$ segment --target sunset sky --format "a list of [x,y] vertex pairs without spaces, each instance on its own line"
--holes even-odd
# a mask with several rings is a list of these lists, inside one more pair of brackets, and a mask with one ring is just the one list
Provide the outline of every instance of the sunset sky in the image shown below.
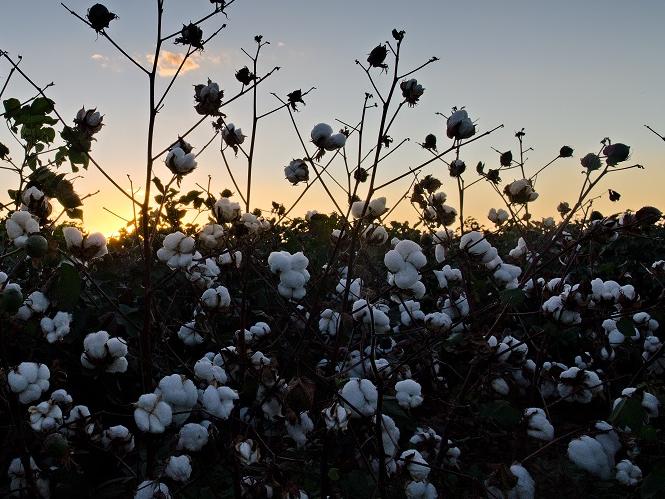
[[[490,167],[498,166],[498,156],[493,149],[518,151],[514,132],[525,127],[530,173],[552,159],[564,143],[576,149],[573,158],[561,160],[539,177],[537,188],[541,195],[531,210],[538,216],[554,215],[558,201],[574,201],[582,179],[579,158],[598,149],[603,136],[632,146],[630,164],[641,163],[646,169],[613,174],[597,193],[607,193],[608,186],[622,193],[621,202],[610,206],[607,196],[596,202],[599,209],[609,212],[651,204],[664,208],[665,143],[643,126],[647,124],[665,134],[665,66],[663,62],[665,3],[661,0],[619,1],[603,0],[541,2],[529,0],[477,0],[473,2],[366,0],[324,2],[313,0],[238,0],[228,10],[229,20],[219,15],[203,25],[205,37],[225,22],[229,25],[194,59],[175,86],[159,116],[155,149],[163,149],[199,118],[193,108],[193,85],[213,79],[232,97],[240,88],[233,72],[250,62],[240,49],[253,50],[256,33],[270,41],[260,61],[260,75],[275,66],[283,68],[258,88],[260,113],[272,109],[277,103],[271,91],[283,96],[294,89],[316,87],[296,117],[300,129],[307,138],[313,125],[324,121],[338,128],[335,118],[351,123],[359,121],[364,93],[372,88],[354,59],[365,61],[368,52],[379,43],[389,39],[392,28],[405,29],[403,69],[410,69],[436,55],[441,60],[415,75],[427,90],[415,108],[404,108],[391,134],[395,145],[408,136],[412,139],[379,168],[378,179],[383,182],[430,157],[418,144],[429,133],[436,133],[441,148],[448,145],[443,120],[436,112],[448,113],[452,106],[465,106],[481,133],[502,123],[506,127],[464,149],[460,157],[469,165],[468,181],[476,180],[475,164],[482,160]],[[39,84],[56,83],[47,92],[63,116],[73,118],[80,106],[95,107],[104,114],[105,125],[91,154],[119,183],[128,188],[127,173],[139,185],[144,178],[148,104],[147,78],[109,44],[53,0],[2,0],[0,7],[0,49],[24,57],[21,67]],[[293,187],[284,179],[283,166],[304,154],[285,112],[277,112],[259,123],[252,207],[269,208],[272,200],[289,205],[304,187]],[[138,61],[148,66],[155,39],[155,1],[108,0],[105,4],[119,16],[107,32]],[[85,203],[85,228],[110,234],[124,222],[105,211],[103,207],[130,218],[132,206],[92,167],[75,184],[80,195],[102,189]],[[199,157],[196,171],[184,179],[183,190],[188,191],[211,176],[213,193],[232,187],[216,144]],[[165,32],[170,33],[213,10],[208,0],[165,1]],[[488,208],[501,206],[501,200],[482,182],[468,192],[467,213],[484,221]],[[251,126],[251,100],[249,95],[224,109],[229,119],[247,134]],[[185,47],[166,42],[159,87],[164,88]],[[320,186],[313,187],[295,213],[302,214],[309,209],[328,211],[332,206]],[[456,186],[442,163],[435,163],[424,171],[439,176],[453,206],[457,204]],[[2,97],[28,98],[35,92],[16,76]],[[200,149],[213,134],[207,123],[187,139]],[[410,182],[406,179],[385,191],[389,206],[404,193]],[[368,114],[369,135],[375,139],[380,112],[375,109]],[[67,5],[83,15],[94,1],[68,0]],[[0,141],[10,146],[15,159],[21,155],[4,126]],[[415,212],[406,202],[393,216],[400,219],[414,218]],[[246,162],[239,156],[232,166],[244,185]],[[154,172],[166,182],[171,175],[160,160]],[[11,175],[2,170],[0,180],[8,189],[13,187]],[[338,162],[329,170],[342,180],[343,162]],[[0,85],[10,69],[5,61],[0,61]],[[349,156],[357,156],[355,137],[347,142]],[[330,183],[341,205],[345,200],[345,192]],[[375,73],[381,89],[389,83],[389,77]],[[503,183],[518,179],[514,170],[503,175]]]

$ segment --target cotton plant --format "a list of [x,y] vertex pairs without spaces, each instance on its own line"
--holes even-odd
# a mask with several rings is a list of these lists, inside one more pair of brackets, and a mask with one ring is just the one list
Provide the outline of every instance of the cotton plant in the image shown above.
[[194,256],[195,244],[194,238],[187,236],[180,231],[176,231],[167,235],[163,242],[163,247],[157,251],[157,258],[168,265],[171,269],[185,268],[189,267],[192,262]]
[[166,402],[156,393],[148,393],[140,396],[138,400],[135,404],[134,419],[138,429],[143,432],[148,433],[159,434],[163,433],[172,422],[173,418],[173,414],[171,406]]
[[417,299],[422,298],[425,293],[425,287],[421,280],[420,269],[426,265],[427,261],[421,247],[415,242],[408,240],[402,240],[392,249],[387,252],[384,257],[384,263],[388,270],[388,283],[402,290],[408,290],[412,292]]
[[108,373],[122,373],[126,372],[128,366],[128,362],[126,357],[128,353],[127,343],[124,339],[116,337],[111,337],[107,331],[99,331],[94,333],[89,333],[85,338],[83,344],[83,352],[80,358],[83,367],[90,370],[102,370]]
[[15,211],[6,221],[5,226],[8,238],[10,239],[17,248],[24,248],[27,246],[29,237],[40,232],[40,228],[38,220],[33,217],[29,211]]
[[45,317],[41,319],[40,324],[41,329],[44,336],[49,343],[54,343],[64,338],[70,331],[70,326],[72,319],[72,315],[66,312],[61,311],[56,313],[53,318]]
[[192,471],[191,458],[187,455],[181,455],[179,456],[172,456],[168,459],[167,464],[164,470],[164,474],[171,479],[177,482],[187,482],[191,475]]
[[75,227],[64,227],[63,234],[67,248],[74,258],[80,262],[87,262],[104,256],[108,254],[107,242],[105,236],[98,232],[85,235]]
[[301,300],[306,294],[305,286],[309,280],[310,275],[307,269],[309,262],[307,258],[301,251],[294,254],[284,251],[273,252],[269,255],[268,264],[272,273],[279,275],[280,281],[278,287],[278,291],[281,296],[288,299]]
[[423,399],[421,391],[421,385],[415,381],[410,379],[400,381],[395,384],[396,398],[399,405],[405,409],[409,409],[417,407],[421,405],[424,399]]
[[16,318],[25,321],[29,320],[32,317],[37,314],[44,314],[50,306],[50,301],[46,295],[40,291],[34,291],[26,298],[23,304],[19,308],[16,314]]
[[43,393],[47,391],[50,385],[50,372],[47,365],[33,362],[22,362],[15,368],[9,371],[7,375],[7,382],[11,391],[16,394],[20,403],[25,404],[29,404],[40,399]]
[[217,286],[219,287],[206,289],[201,296],[201,302],[208,310],[227,310],[231,303],[231,298],[228,289],[223,286]]

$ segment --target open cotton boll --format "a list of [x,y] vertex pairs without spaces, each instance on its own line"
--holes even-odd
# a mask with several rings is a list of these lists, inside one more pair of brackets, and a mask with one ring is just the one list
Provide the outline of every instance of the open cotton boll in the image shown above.
[[621,444],[618,436],[612,425],[604,421],[599,421],[594,424],[594,429],[598,432],[595,438],[601,445],[603,448],[610,461],[611,465],[614,465],[616,453],[621,449]]
[[518,284],[517,279],[521,274],[522,270],[520,267],[514,265],[503,263],[499,263],[493,275],[494,279],[500,283],[505,284],[507,289],[512,289],[516,288]]
[[527,421],[527,434],[534,438],[545,441],[551,441],[554,437],[554,428],[548,419],[544,410],[540,408],[527,408],[524,412],[524,417]]
[[[390,458],[386,464],[386,467],[389,473],[394,473],[396,470],[397,464],[393,458],[396,457],[398,450],[398,444],[400,436],[400,431],[395,422],[391,417],[384,414],[382,417],[382,444],[385,455]],[[374,423],[377,416],[373,416]]]
[[616,472],[615,479],[626,486],[636,486],[642,479],[642,472],[640,468],[627,459],[625,459],[616,464]]
[[284,250],[279,252],[273,252],[269,255],[268,262],[271,272],[279,275],[280,281],[278,288],[278,292],[285,298],[298,300],[304,298],[306,292],[304,286],[309,281],[310,275],[306,268],[309,262],[306,256],[300,251],[292,255]]
[[463,140],[472,137],[476,131],[475,127],[466,110],[453,108],[453,113],[447,118],[446,129],[446,133],[448,137],[457,140]]
[[229,307],[231,302],[230,295],[227,288],[223,286],[219,286],[216,288],[212,288],[205,290],[201,297],[201,301],[206,308],[211,309],[225,309]]
[[368,304],[366,300],[362,299],[353,303],[352,310],[352,314],[354,319],[362,321],[368,328],[373,328],[376,333],[384,333],[390,330],[390,321],[388,316],[378,308]]
[[164,471],[165,475],[177,482],[186,482],[190,477],[192,472],[191,459],[188,455],[183,455],[179,456],[171,456]]
[[400,314],[400,318],[403,325],[408,326],[412,325],[413,321],[420,321],[424,320],[425,316],[424,312],[420,310],[420,303],[416,301],[412,300],[408,300],[399,305]]
[[7,376],[7,381],[12,392],[17,394],[20,403],[25,404],[31,403],[39,399],[43,393],[49,388],[50,371],[46,365],[32,362],[22,362],[16,368],[11,370]]
[[341,148],[345,145],[347,138],[345,134],[341,133],[336,133],[326,138],[323,146],[325,150],[329,151],[333,151]]
[[68,435],[83,434],[87,436],[91,436],[95,429],[94,423],[92,420],[91,413],[88,407],[84,405],[76,405],[71,409],[69,414],[65,421],[65,429],[64,433]]
[[510,468],[511,473],[517,478],[517,484],[510,492],[508,498],[533,499],[535,496],[535,483],[529,472],[519,463],[514,463]]
[[200,289],[207,289],[213,287],[217,278],[220,274],[220,270],[217,264],[213,258],[207,258],[203,260],[201,255],[197,250],[192,257],[192,262],[187,266],[185,274],[188,280],[198,287]]
[[332,337],[336,336],[338,330],[340,325],[340,321],[341,317],[339,313],[334,311],[331,309],[325,309],[321,314],[319,321],[319,330],[323,335]]
[[541,308],[544,314],[551,316],[555,320],[565,325],[578,324],[581,322],[581,316],[578,311],[567,309],[565,306],[565,299],[568,295],[564,294],[552,296],[544,302]]
[[146,480],[140,483],[134,496],[134,499],[171,499],[171,495],[167,485],[153,480]]
[[415,381],[410,379],[400,381],[395,384],[396,398],[400,406],[408,409],[421,405],[424,399],[421,394],[421,385]]
[[443,333],[449,330],[452,326],[453,320],[446,314],[442,312],[432,312],[434,313],[427,314],[424,318],[426,328],[431,331],[439,333]]
[[427,462],[417,450],[411,449],[403,452],[400,456],[402,463],[407,469],[412,479],[418,481],[426,481],[429,475],[430,468]]
[[258,463],[260,458],[260,449],[258,445],[251,439],[246,439],[235,444],[235,449],[239,457],[242,464],[246,466]]
[[193,382],[182,375],[176,374],[172,374],[161,379],[158,386],[155,390],[155,394],[171,406],[173,414],[173,420],[176,425],[180,425],[184,423],[198,399],[198,392]]
[[[351,280],[349,287],[348,301],[359,300],[361,293],[361,289],[363,284],[361,278],[356,278]],[[347,282],[347,278],[341,278],[336,288],[336,293],[338,293],[342,298],[346,290]]]
[[16,211],[5,221],[5,226],[8,238],[11,239],[14,245],[19,248],[23,248],[27,245],[28,239],[31,234],[39,233],[40,230],[38,221],[27,211]]
[[48,309],[50,302],[44,293],[37,291],[33,291],[27,298],[22,306],[18,310],[16,316],[19,319],[27,321],[29,319],[35,314],[43,314]]
[[102,432],[101,441],[103,448],[108,451],[114,451],[123,454],[130,452],[134,449],[135,445],[134,437],[127,427],[121,425],[117,425],[108,428]]
[[209,436],[208,429],[203,425],[196,423],[187,423],[179,431],[178,435],[177,450],[185,450],[191,452],[196,452],[202,449],[208,442]]
[[311,135],[311,139],[314,144],[318,147],[324,147],[326,140],[333,134],[333,130],[331,126],[325,123],[319,123],[312,128]]
[[224,243],[225,230],[220,224],[206,224],[202,229],[198,236],[199,241],[204,248],[211,250],[221,248]]
[[148,393],[140,396],[138,401],[135,405],[134,418],[138,428],[140,431],[159,434],[164,432],[167,426],[171,424],[173,416],[171,406],[165,402],[161,400],[160,396],[154,393]]
[[[387,210],[385,197],[381,197],[369,201],[365,210],[366,201],[357,201],[352,204],[351,211],[352,216],[357,219],[362,218],[373,219],[379,217],[384,214]],[[364,211],[364,217],[363,214],[363,209]]]
[[36,489],[37,497],[44,499],[50,498],[50,491],[49,480],[42,475],[42,471],[37,465],[32,456],[29,456],[29,466],[31,474],[31,482],[28,481],[27,474],[22,461],[20,457],[14,458],[10,463],[7,474],[10,482],[9,487],[10,497],[26,497],[26,491],[31,490],[31,486],[34,485]]
[[437,499],[439,495],[435,487],[431,483],[419,481],[411,481],[407,483],[405,490],[405,494],[407,499]]
[[294,416],[293,421],[291,421],[288,417],[285,423],[288,435],[295,441],[297,447],[300,448],[306,444],[307,440],[307,434],[314,430],[314,425],[307,411],[304,412],[301,412],[299,416]]
[[195,240],[179,231],[167,235],[163,242],[163,247],[157,251],[157,256],[159,260],[165,263],[172,269],[182,268],[186,268],[192,263],[195,247]]
[[599,377],[594,371],[582,370],[576,367],[572,367],[561,373],[559,377],[560,381],[557,387],[558,392],[561,397],[570,402],[587,403],[591,402],[592,398],[602,391],[602,385]]
[[29,420],[30,425],[33,430],[38,432],[42,432],[52,431],[58,428],[63,422],[63,416],[62,411],[59,406],[49,401],[45,401],[28,408]]
[[340,393],[345,407],[347,407],[352,418],[357,418],[363,416],[371,416],[375,414],[377,406],[378,394],[376,387],[369,379],[351,378],[344,386]]
[[60,340],[70,332],[70,323],[72,319],[72,315],[66,312],[59,311],[52,319],[45,317],[41,319],[40,326],[44,335],[49,343],[54,343]]
[[587,435],[582,435],[580,438],[574,439],[569,443],[567,453],[570,460],[579,467],[605,481],[611,477],[612,464],[602,445],[595,439]]
[[326,426],[329,431],[344,431],[347,429],[349,420],[349,411],[342,405],[335,402],[329,407],[323,410],[322,412]]
[[61,406],[67,406],[73,402],[73,398],[69,395],[67,391],[63,389],[59,389],[54,391],[53,391],[50,397],[51,401]]
[[220,385],[226,383],[228,378],[226,373],[223,368],[213,363],[214,353],[208,353],[208,354],[196,362],[194,366],[194,373],[197,378],[206,382],[209,384],[215,384]]
[[202,335],[197,331],[196,320],[191,321],[182,325],[178,331],[177,335],[180,340],[187,346],[193,347],[202,343],[203,343],[204,339]]
[[215,203],[212,210],[216,218],[219,223],[229,223],[238,220],[241,215],[240,203],[231,201],[229,198],[223,197],[218,200]]
[[[659,414],[659,407],[660,403],[657,397],[647,391],[642,392],[641,405],[649,418],[657,418]],[[613,404],[613,410],[616,410],[620,403],[625,400],[634,396],[637,391],[637,389],[633,387],[626,387],[621,393],[621,397],[616,399]]]
[[175,146],[170,149],[165,160],[165,164],[174,175],[184,175],[189,173],[195,169],[197,165],[196,156],[193,152],[186,153],[181,147]]
[[374,224],[369,224],[366,229],[362,232],[362,236],[366,243],[370,245],[382,245],[386,243],[389,237],[388,233],[384,227],[380,225]]
[[237,391],[225,386],[218,387],[208,386],[203,393],[202,400],[202,406],[207,413],[221,419],[228,419],[234,407],[235,401],[239,399]]
[[124,339],[113,337],[112,339],[106,331],[98,331],[100,332],[90,333],[85,337],[83,345],[84,351],[81,355],[81,364],[88,369],[102,369],[109,373],[123,373],[127,370],[128,364],[126,356],[128,352],[127,345]]

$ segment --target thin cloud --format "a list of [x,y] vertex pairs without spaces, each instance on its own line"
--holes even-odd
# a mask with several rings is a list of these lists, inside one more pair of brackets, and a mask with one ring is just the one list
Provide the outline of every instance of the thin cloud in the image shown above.
[[[159,76],[163,77],[167,77],[175,75],[178,69],[183,62],[184,54],[180,54],[164,50],[160,53],[160,58],[157,65],[157,71]],[[184,63],[179,73],[182,74],[198,69],[200,67],[198,54],[192,54]],[[151,65],[155,57],[150,54],[145,57]]]

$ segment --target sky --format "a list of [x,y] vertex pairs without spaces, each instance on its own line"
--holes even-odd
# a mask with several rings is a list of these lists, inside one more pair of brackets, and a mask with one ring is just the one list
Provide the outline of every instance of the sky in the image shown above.
[[[598,195],[611,188],[623,194],[620,203],[610,204],[606,196],[593,205],[608,213],[650,204],[665,208],[665,143],[643,126],[647,124],[665,134],[665,66],[663,62],[665,1],[559,0],[555,2],[526,0],[476,0],[472,2],[375,0],[323,2],[316,0],[237,0],[228,10],[228,20],[220,15],[203,24],[204,37],[224,23],[228,25],[193,61],[174,86],[157,118],[156,149],[163,149],[199,118],[193,108],[193,86],[212,78],[230,97],[240,89],[233,73],[251,61],[240,50],[254,51],[257,33],[272,43],[262,50],[259,75],[278,65],[282,68],[259,87],[258,112],[270,111],[279,103],[270,92],[283,96],[294,89],[316,87],[295,117],[305,138],[319,121],[342,127],[335,119],[357,124],[365,92],[373,89],[355,60],[364,61],[373,46],[390,39],[393,27],[406,31],[401,68],[412,69],[436,55],[440,60],[414,75],[426,90],[417,107],[402,109],[391,133],[395,145],[405,138],[412,139],[380,165],[376,181],[383,182],[431,157],[418,145],[429,132],[438,136],[440,148],[448,145],[444,120],[437,112],[448,114],[453,106],[465,106],[481,133],[503,123],[505,127],[463,149],[460,157],[469,165],[468,182],[476,180],[474,165],[479,161],[498,167],[498,150],[519,151],[513,133],[525,127],[529,174],[555,157],[563,144],[575,149],[574,158],[560,160],[538,177],[539,198],[530,208],[536,217],[553,215],[559,201],[574,202],[583,178],[578,158],[598,150],[604,136],[631,146],[630,164],[640,163],[647,168],[612,174],[599,186]],[[0,49],[23,56],[21,67],[39,84],[56,83],[47,91],[62,115],[74,117],[80,107],[96,107],[105,117],[91,154],[115,180],[128,188],[128,173],[136,185],[144,181],[148,108],[148,79],[109,44],[53,0],[0,0]],[[305,187],[290,185],[284,178],[283,167],[304,154],[285,111],[281,111],[259,121],[251,207],[269,208],[272,200],[290,205]],[[107,30],[110,36],[147,68],[155,43],[156,1],[107,0],[104,4],[119,16]],[[104,209],[130,219],[132,206],[92,167],[74,182],[80,195],[101,191],[85,201],[85,228],[111,234],[124,222]],[[216,144],[199,156],[197,169],[183,180],[184,192],[206,184],[210,174],[212,192],[233,188]],[[164,31],[170,33],[212,11],[208,0],[165,0]],[[501,207],[501,199],[483,182],[466,191],[465,213],[484,221],[489,207]],[[251,126],[251,100],[249,95],[224,108],[227,117],[247,134]],[[311,188],[293,213],[301,216],[307,210],[330,211],[333,206],[319,185]],[[186,48],[165,42],[158,87],[165,89],[174,63]],[[451,205],[457,206],[457,186],[439,161],[423,170],[440,178]],[[13,78],[3,97],[29,98],[34,92],[20,78]],[[212,127],[207,123],[187,138],[199,150],[212,136]],[[402,196],[410,183],[407,179],[385,190],[389,206]],[[368,136],[377,134],[380,111],[368,110]],[[240,156],[230,165],[244,187],[246,164]],[[394,213],[394,219],[414,219],[415,211],[405,202]],[[93,1],[67,0],[67,5],[84,16]],[[157,163],[155,173],[167,182],[171,176],[162,161]],[[329,170],[342,182],[343,162],[335,162]],[[345,203],[345,192],[330,182],[339,204]],[[351,157],[357,154],[357,141],[352,137],[346,146]],[[13,147],[5,126],[0,128],[0,141]],[[389,84],[389,77],[375,74],[381,90]],[[0,62],[0,83],[10,70],[6,62]],[[2,170],[0,182],[11,187],[13,179]],[[518,178],[514,170],[503,175],[504,183]]]

